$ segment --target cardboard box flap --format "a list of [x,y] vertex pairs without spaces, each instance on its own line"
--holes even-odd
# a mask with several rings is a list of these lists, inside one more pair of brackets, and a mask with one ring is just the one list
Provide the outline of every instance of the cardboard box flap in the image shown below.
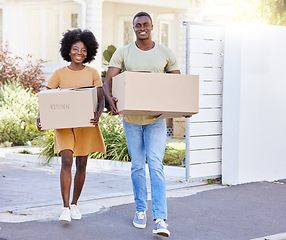
[[85,86],[87,87],[71,88],[63,89],[59,88],[55,89],[47,89],[41,90],[38,94],[55,92],[60,92],[75,91],[83,91],[89,89],[93,89],[97,87],[94,86]]
[[78,91],[84,91],[84,90],[96,88],[95,86],[85,86],[87,87],[73,88],[73,90]]

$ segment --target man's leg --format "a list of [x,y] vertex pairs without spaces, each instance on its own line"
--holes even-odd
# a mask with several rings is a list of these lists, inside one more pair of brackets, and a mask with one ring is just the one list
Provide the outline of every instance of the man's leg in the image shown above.
[[123,121],[123,124],[127,142],[128,151],[131,157],[131,176],[133,188],[134,195],[134,199],[136,204],[136,211],[143,212],[148,209],[147,196],[146,175],[145,171],[146,153],[143,138],[143,133],[142,126],[140,125],[133,124]]
[[167,219],[167,214],[166,191],[166,184],[162,162],[164,157],[166,144],[166,123],[165,119],[159,119],[155,122],[144,126],[144,140],[146,148],[147,158],[149,169],[151,185],[152,209],[153,219]]
[[168,237],[170,236],[170,232],[167,228],[168,225],[164,222],[167,218],[167,213],[166,190],[166,185],[164,173],[163,166],[162,162],[165,154],[166,138],[167,131],[166,130],[166,124],[165,119],[158,119],[155,123],[149,124],[144,126],[144,140],[146,148],[147,157],[149,169],[151,184],[152,209],[153,219],[156,220],[155,225],[153,229],[153,233],[163,236]]

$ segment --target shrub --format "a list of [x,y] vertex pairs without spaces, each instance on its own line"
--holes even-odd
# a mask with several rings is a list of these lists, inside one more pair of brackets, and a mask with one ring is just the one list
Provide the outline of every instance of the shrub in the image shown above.
[[[111,59],[113,55],[116,50],[116,47],[113,45],[109,45],[105,51],[103,53],[103,57],[105,61],[104,65],[106,66],[109,65]],[[106,77],[106,72],[105,70],[101,72],[101,75],[104,80],[105,75]]]
[[0,148],[11,147],[12,146],[12,142],[5,141],[7,142],[0,143]]
[[43,85],[42,85],[45,79],[44,74],[42,70],[44,61],[40,60],[33,62],[31,60],[31,55],[28,55],[26,59],[20,58],[22,57],[14,56],[8,49],[7,43],[6,46],[0,46],[0,82],[2,85],[8,82],[12,82],[17,81],[25,88],[32,89],[33,92],[38,92]]
[[[131,161],[128,153],[124,130],[123,131],[123,126],[121,120],[117,117],[105,113],[101,116],[99,124],[104,140],[106,147],[106,152],[105,154],[98,152],[91,153],[89,157],[97,159],[104,159],[126,161]],[[34,144],[38,144],[42,148],[40,155],[45,159],[45,163],[49,164],[53,157],[57,155],[54,154],[54,131],[50,130],[44,133],[44,135],[39,137],[33,141]]]
[[32,93],[30,90],[26,90],[16,81],[12,82],[9,82],[0,88],[0,142],[12,142],[13,145],[24,145],[28,141],[32,140],[36,133],[35,124],[37,115],[38,105],[36,94]]
[[0,142],[12,142],[13,145],[24,145],[25,143],[26,136],[25,132],[21,127],[21,122],[19,118],[17,116],[15,112],[11,111],[11,109],[7,109],[3,108],[1,110],[0,108],[1,113],[0,114]]
[[22,150],[18,152],[21,154],[32,154],[32,152],[25,149]]
[[182,142],[178,142],[180,143],[173,142],[175,143],[167,143],[166,149],[165,151],[165,155],[163,160],[163,164],[165,165],[176,166],[185,166],[185,144]]
[[104,159],[124,161],[130,161],[130,157],[128,153],[127,145],[124,131],[122,122],[119,117],[112,116],[114,115],[104,113],[101,117],[99,124],[105,143],[106,147],[106,152],[105,154],[97,152],[95,153],[90,154],[90,158]]
[[52,160],[52,159],[54,156],[58,156],[58,154],[54,154],[54,130],[45,130],[42,135],[35,138],[32,143],[40,146],[41,149],[40,156],[42,156],[44,160],[44,164],[45,164],[49,165]]
[[[107,113],[103,113],[100,119],[99,125],[103,136],[106,147],[106,152],[105,154],[98,152],[91,153],[89,157],[95,159],[105,159],[121,161],[130,161],[131,159],[128,153],[127,145],[124,131],[123,126],[121,119],[117,117]],[[177,166],[182,166],[184,161],[185,155],[185,147],[184,143],[169,143],[166,147],[166,153],[162,164],[168,165]],[[45,159],[45,163],[49,164],[53,156],[57,156],[54,153],[54,132],[51,130],[44,132],[44,136],[40,136],[32,142],[39,145],[42,149],[41,154]]]
[[43,60],[39,60],[34,63],[31,61],[31,57],[29,54],[27,57],[25,66],[22,68],[22,72],[21,73],[19,76],[19,80],[23,87],[32,89],[32,91],[37,92],[43,87],[43,83],[45,80],[44,74],[42,69],[44,61]]

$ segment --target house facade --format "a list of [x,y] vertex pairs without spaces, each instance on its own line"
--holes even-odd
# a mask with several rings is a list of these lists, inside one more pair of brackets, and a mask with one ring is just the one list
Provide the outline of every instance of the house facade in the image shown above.
[[135,40],[135,36],[132,27],[132,19],[135,14],[140,11],[146,11],[152,16],[153,20],[154,29],[152,34],[153,40],[170,48],[174,51],[179,63],[180,71],[185,72],[185,47],[186,43],[185,36],[186,29],[183,23],[185,20],[196,22],[207,22],[213,18],[214,22],[226,19],[225,8],[232,5],[232,0],[221,0],[217,1],[209,0],[156,0],[158,1],[147,0],[143,2],[136,0],[0,0],[0,40],[9,44],[9,49],[15,54],[23,57],[28,54],[32,55],[33,59],[42,59],[46,61],[45,68],[45,72],[48,78],[54,70],[66,64],[61,58],[59,54],[59,43],[63,33],[69,29],[82,28],[91,30],[95,35],[100,45],[99,51],[95,61],[91,65],[100,71],[107,67],[103,65],[102,53],[109,45],[113,45],[118,48]]

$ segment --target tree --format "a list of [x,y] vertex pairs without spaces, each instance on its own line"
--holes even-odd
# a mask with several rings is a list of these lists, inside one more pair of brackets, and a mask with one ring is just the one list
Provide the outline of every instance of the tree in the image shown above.
[[286,26],[286,0],[235,0],[235,8],[234,21],[239,22],[264,23],[263,24],[279,25]]

